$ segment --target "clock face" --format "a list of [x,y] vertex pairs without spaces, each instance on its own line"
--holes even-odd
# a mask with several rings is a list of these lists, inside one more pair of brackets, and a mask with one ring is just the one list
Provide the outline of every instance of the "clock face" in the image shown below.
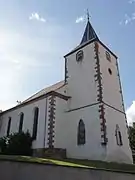
[[82,50],[81,50],[77,52],[76,57],[76,61],[79,62],[83,60],[84,55]]

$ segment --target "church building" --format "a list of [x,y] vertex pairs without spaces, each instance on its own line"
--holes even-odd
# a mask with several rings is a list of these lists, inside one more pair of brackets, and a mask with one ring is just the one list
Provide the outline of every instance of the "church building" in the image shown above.
[[118,57],[99,39],[88,18],[88,20],[81,42],[76,48],[64,56],[65,62],[65,75],[64,80],[42,90],[32,96],[19,104],[18,105],[0,113],[0,137],[7,136],[11,133],[15,132],[28,131],[30,132],[33,139],[32,148],[35,153],[49,149],[64,150],[67,158],[110,161],[128,163],[132,163],[132,153],[129,144],[128,133],[128,129],[124,105],[121,85],[118,64]]

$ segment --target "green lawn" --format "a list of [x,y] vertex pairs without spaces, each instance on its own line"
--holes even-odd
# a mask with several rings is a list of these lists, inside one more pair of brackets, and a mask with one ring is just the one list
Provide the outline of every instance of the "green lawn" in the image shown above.
[[0,155],[0,161],[4,161],[2,160],[9,161],[14,161],[30,163],[35,163],[46,164],[55,165],[73,167],[85,168],[90,169],[100,169],[110,171],[124,172],[135,173],[135,165],[124,164],[114,163],[109,163],[101,161],[84,160],[70,159],[66,159],[62,161],[63,160],[48,159],[32,157],[22,156],[14,156]]

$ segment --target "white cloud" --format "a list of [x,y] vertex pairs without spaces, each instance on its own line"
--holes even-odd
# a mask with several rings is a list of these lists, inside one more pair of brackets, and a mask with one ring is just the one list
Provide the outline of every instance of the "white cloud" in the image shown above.
[[[135,12],[129,15],[127,14],[126,13],[124,19],[118,23],[121,25],[123,24],[126,25],[130,23],[135,20]],[[129,0],[128,2],[132,5],[134,2],[135,4],[135,0]]]
[[133,101],[130,107],[126,110],[127,120],[129,125],[132,125],[133,122],[135,122],[135,101]]
[[129,2],[130,4],[135,3],[135,0],[129,0]]
[[135,20],[135,13],[132,13],[130,16],[126,14],[125,13],[125,17],[123,21],[119,21],[121,22],[118,24],[122,25],[122,24],[126,25],[130,23]]
[[83,16],[81,16],[77,18],[75,22],[78,23],[80,23],[84,21],[85,19],[85,17]]
[[29,18],[29,20],[35,20],[43,22],[47,22],[45,21],[47,20],[42,17],[37,13],[32,13]]
[[125,25],[127,25],[130,21],[131,23],[132,18],[131,20],[131,16],[130,18],[126,13],[125,15]]

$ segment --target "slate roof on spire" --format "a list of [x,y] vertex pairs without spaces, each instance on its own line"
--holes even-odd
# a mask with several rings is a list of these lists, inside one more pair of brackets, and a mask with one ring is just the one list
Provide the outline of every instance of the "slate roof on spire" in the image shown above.
[[99,39],[91,24],[89,20],[89,18],[85,29],[85,30],[82,40],[80,44],[81,46],[84,42],[85,43],[89,41],[92,40],[96,39],[94,40],[99,40]]
[[115,57],[117,58],[117,57],[106,45],[101,42],[92,26],[89,20],[89,13],[88,15],[88,19],[84,34],[83,35],[81,42],[79,45],[63,57],[65,57],[65,58],[71,54],[77,51],[87,45],[95,41],[97,41],[108,51]]

